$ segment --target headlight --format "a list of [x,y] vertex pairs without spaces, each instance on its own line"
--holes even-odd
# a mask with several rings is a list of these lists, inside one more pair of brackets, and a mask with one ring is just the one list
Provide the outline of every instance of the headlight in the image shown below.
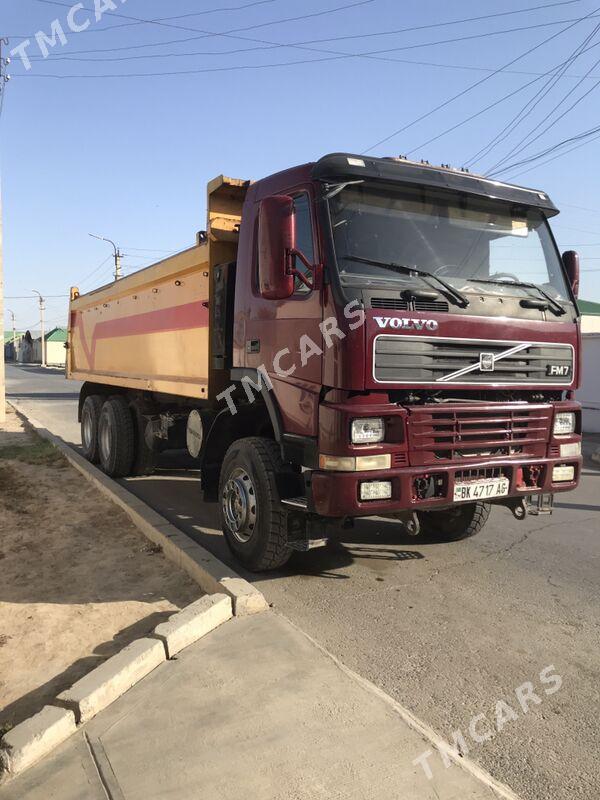
[[575,414],[571,412],[560,412],[555,415],[553,433],[556,435],[565,435],[574,433],[575,429]]
[[353,420],[351,426],[351,442],[354,444],[361,444],[382,442],[384,438],[384,422],[382,418],[365,418]]

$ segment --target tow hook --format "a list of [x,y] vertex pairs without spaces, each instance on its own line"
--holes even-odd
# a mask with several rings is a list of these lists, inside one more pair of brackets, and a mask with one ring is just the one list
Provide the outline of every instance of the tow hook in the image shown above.
[[418,536],[421,529],[420,521],[417,512],[405,511],[401,511],[395,513],[390,516],[402,522],[407,532],[410,536]]
[[511,499],[507,504],[514,516],[518,520],[524,520],[528,513],[528,509],[524,498],[518,498],[516,499]]

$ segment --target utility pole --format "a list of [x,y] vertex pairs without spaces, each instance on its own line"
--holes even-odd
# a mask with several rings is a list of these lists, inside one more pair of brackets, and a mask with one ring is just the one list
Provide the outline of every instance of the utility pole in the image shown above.
[[[5,365],[4,350],[4,291],[3,268],[3,243],[1,182],[0,181],[0,320],[2,323],[0,330],[0,424],[4,424],[6,417]],[[2,50],[3,46],[8,46],[8,39],[0,37],[0,118],[2,110],[6,83],[10,78],[5,71],[6,66],[10,63],[10,59],[3,57]]]
[[16,331],[15,314],[11,309],[6,309],[11,316],[12,323],[13,345],[13,349],[15,360],[16,362]]
[[97,235],[90,233],[89,235],[93,238],[101,240],[106,242],[112,245],[114,252],[114,260],[115,268],[114,277],[115,281],[121,280],[122,276],[121,262],[122,256],[121,251],[113,241],[105,237]]
[[46,354],[45,331],[44,313],[45,311],[45,302],[43,297],[41,293],[36,290],[31,290],[35,293],[38,294],[39,298],[40,317],[41,337],[41,366],[46,368]]

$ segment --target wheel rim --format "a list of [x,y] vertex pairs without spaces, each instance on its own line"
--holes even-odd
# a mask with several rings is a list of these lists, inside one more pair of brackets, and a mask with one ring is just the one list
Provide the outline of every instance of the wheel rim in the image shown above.
[[225,521],[228,528],[236,539],[243,544],[247,543],[253,536],[256,524],[256,492],[251,478],[243,468],[237,467],[231,473],[222,491],[222,508]]
[[110,427],[106,421],[101,426],[99,440],[100,452],[102,459],[105,463],[109,461],[111,450],[111,436]]
[[93,428],[91,416],[88,412],[84,412],[83,423],[83,443],[86,449],[90,449],[92,444],[93,434]]

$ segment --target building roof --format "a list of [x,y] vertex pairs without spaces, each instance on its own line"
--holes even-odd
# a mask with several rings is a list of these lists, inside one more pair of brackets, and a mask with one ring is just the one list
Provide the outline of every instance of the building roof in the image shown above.
[[578,300],[578,305],[579,309],[583,315],[587,315],[600,316],[600,303],[582,300]]
[[[14,331],[10,330],[8,331],[4,331],[4,341],[7,342],[12,342],[13,340],[13,332]],[[16,331],[14,335],[16,335],[17,340],[18,339],[24,336],[24,332],[18,331]]]
[[61,328],[57,327],[50,331],[45,335],[45,340],[52,342],[67,342],[67,331],[65,328]]

